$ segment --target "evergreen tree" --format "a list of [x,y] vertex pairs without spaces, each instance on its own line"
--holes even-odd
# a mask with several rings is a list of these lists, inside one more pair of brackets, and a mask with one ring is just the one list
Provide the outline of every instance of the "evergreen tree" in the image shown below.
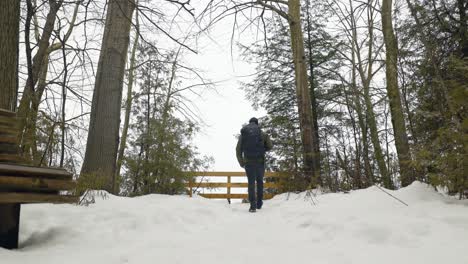
[[[273,151],[268,160],[268,165],[271,169],[291,172],[296,180],[290,187],[298,190],[305,187],[301,176],[303,165],[302,149],[297,100],[295,88],[294,69],[292,53],[290,46],[289,28],[283,24],[281,19],[272,18],[268,23],[267,28],[268,32],[267,39],[256,43],[250,47],[242,46],[244,58],[249,61],[258,63],[256,75],[252,82],[242,84],[247,96],[251,101],[254,107],[263,107],[267,112],[267,116],[261,118],[261,123],[264,130],[270,134],[275,145]],[[326,81],[332,77],[324,68],[328,67],[332,63],[334,54],[333,48],[336,44],[325,30],[323,25],[310,20],[311,24],[303,23],[306,27],[304,30],[305,38],[306,55],[308,64],[311,98],[318,99],[315,107],[318,119],[324,116],[324,108],[321,101],[327,85]],[[311,93],[313,88],[316,93]],[[311,61],[309,57],[315,58]]]
[[407,1],[411,16],[405,20],[400,29],[400,38],[403,48],[401,52],[404,57],[400,64],[400,68],[408,74],[401,80],[407,89],[408,101],[414,102],[411,107],[408,103],[407,115],[413,128],[413,139],[416,151],[416,160],[414,165],[420,174],[420,180],[426,180],[437,186],[441,185],[447,187],[450,193],[457,193],[461,195],[468,190],[467,168],[468,102],[468,52],[467,5],[465,1],[452,0],[444,2],[432,3],[413,1]]
[[179,52],[170,52],[165,55],[159,55],[154,48],[148,45],[141,45],[139,49],[139,56],[138,61],[143,65],[137,69],[139,92],[134,94],[133,113],[135,121],[131,126],[130,141],[130,148],[124,160],[125,173],[123,173],[121,187],[123,194],[130,195],[146,194],[150,193],[179,194],[185,192],[184,184],[191,178],[190,172],[205,169],[210,162],[209,158],[200,156],[196,148],[191,143],[195,134],[199,129],[195,122],[178,116],[177,111],[180,107],[178,72],[177,70],[179,57]]

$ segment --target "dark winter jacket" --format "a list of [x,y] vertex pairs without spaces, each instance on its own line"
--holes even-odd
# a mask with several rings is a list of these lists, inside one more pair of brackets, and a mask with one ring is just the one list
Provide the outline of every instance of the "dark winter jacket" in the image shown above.
[[[255,162],[261,163],[264,162],[264,157],[261,158],[257,160],[249,160],[245,157],[244,152],[242,148],[242,132],[239,137],[238,142],[236,148],[236,155],[239,163],[241,167],[244,167],[246,163]],[[269,151],[271,150],[273,146],[272,142],[270,138],[267,134],[262,131],[261,136],[264,143],[265,151]]]

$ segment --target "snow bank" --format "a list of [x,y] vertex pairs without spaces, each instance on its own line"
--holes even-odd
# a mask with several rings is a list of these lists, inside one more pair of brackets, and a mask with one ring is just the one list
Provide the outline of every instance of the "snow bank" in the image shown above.
[[375,187],[346,194],[321,194],[311,198],[304,193],[278,196],[265,202],[263,209],[254,214],[248,213],[246,204],[229,204],[225,201],[208,200],[200,197],[190,198],[183,196],[150,195],[134,198],[123,198],[110,195],[105,200],[97,198],[95,204],[85,207],[66,205],[26,205],[22,207],[20,239],[20,249],[13,251],[0,249],[0,264],[107,263],[111,264],[124,263],[142,264],[147,263],[201,263],[206,264],[233,263],[282,263],[347,264],[404,263],[413,264],[468,263],[468,203],[443,196],[425,184],[415,183],[406,188],[390,192],[410,205],[405,206]]

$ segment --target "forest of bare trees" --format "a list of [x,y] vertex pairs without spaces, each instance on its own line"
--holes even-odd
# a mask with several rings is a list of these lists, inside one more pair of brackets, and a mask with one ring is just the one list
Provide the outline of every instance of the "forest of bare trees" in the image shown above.
[[[391,189],[407,186],[416,180],[428,183],[465,198],[468,191],[468,158],[468,2],[461,0],[434,1],[350,0],[208,0],[196,2],[185,0],[2,0],[0,8],[0,108],[18,112],[20,153],[28,164],[66,168],[78,179],[78,194],[90,189],[103,189],[112,193],[131,196],[152,193],[179,194],[185,192],[183,183],[191,177],[189,171],[207,170],[212,160],[200,154],[192,139],[204,126],[194,110],[193,96],[202,101],[202,91],[216,89],[216,83],[184,59],[198,52],[197,40],[208,35],[222,21],[228,20],[233,26],[222,30],[232,35],[231,49],[239,50],[244,60],[256,66],[251,79],[240,84],[253,106],[265,109],[267,114],[261,118],[263,129],[271,135],[275,148],[266,161],[268,170],[286,172],[285,191],[301,191],[319,186],[331,191],[345,191],[369,187],[375,184]],[[260,33],[254,37],[238,37],[247,27]]]

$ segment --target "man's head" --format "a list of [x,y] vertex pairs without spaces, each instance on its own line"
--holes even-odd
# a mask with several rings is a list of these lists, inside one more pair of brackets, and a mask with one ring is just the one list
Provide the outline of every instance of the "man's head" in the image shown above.
[[254,123],[258,125],[258,119],[254,117],[252,117],[249,121],[249,123]]

